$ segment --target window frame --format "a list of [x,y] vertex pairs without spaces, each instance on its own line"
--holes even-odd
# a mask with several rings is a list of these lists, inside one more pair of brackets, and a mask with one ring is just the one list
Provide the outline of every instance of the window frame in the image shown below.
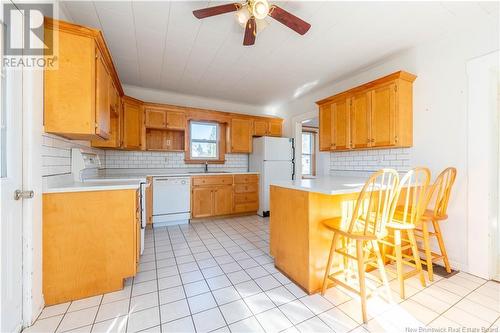
[[304,153],[304,151],[301,151],[301,160],[302,170],[300,171],[303,171],[303,157],[306,156],[310,156],[310,173],[305,174],[303,173],[302,172],[302,176],[315,176],[316,174],[316,131],[305,129],[303,129],[301,135],[301,140],[303,140],[303,136],[305,135],[309,135],[311,139],[310,142],[311,153]]
[[[189,122],[189,145],[190,159],[196,161],[216,161],[220,160],[220,133],[221,127],[219,123],[211,121],[193,120]],[[192,132],[192,125],[208,125],[216,127],[216,138],[217,139],[213,140],[193,139],[191,134]],[[194,142],[215,144],[216,148],[216,152],[215,157],[193,157],[191,150],[193,141]]]

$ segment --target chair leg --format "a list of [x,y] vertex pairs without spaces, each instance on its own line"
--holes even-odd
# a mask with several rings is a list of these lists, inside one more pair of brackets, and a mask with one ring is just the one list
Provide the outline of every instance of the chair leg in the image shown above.
[[395,244],[394,248],[396,256],[397,276],[399,284],[400,296],[401,300],[405,298],[404,281],[404,275],[402,258],[401,237],[401,231],[399,230],[394,230],[394,236]]
[[387,297],[389,301],[392,301],[392,295],[389,284],[387,276],[385,269],[385,265],[383,259],[383,257],[380,251],[379,245],[377,240],[373,240],[375,241],[372,241],[372,246],[377,257],[377,263],[379,272],[381,276],[384,287],[386,291]]
[[429,279],[431,281],[433,281],[433,268],[432,257],[429,238],[429,233],[427,221],[423,221],[422,226],[422,230],[424,245],[425,254],[426,258],[427,268]]
[[363,249],[363,241],[356,240],[356,251],[358,274],[360,290],[360,294],[362,310],[362,314],[363,322],[367,324],[366,301],[366,297],[365,274],[364,256]]
[[418,249],[415,237],[414,230],[409,230],[407,231],[408,237],[411,245],[413,256],[415,262],[416,268],[419,273],[420,280],[423,287],[426,287],[426,283],[425,278],[423,272],[421,261],[419,255]]
[[325,295],[326,290],[328,283],[331,268],[334,254],[336,246],[336,242],[338,238],[338,234],[334,233],[333,237],[330,251],[327,264],[325,271],[325,274],[322,287],[321,295]]
[[439,224],[439,222],[435,220],[432,220],[433,225],[436,235],[440,249],[441,254],[443,257],[444,264],[447,272],[451,274],[451,268],[447,254],[447,253],[442,235]]

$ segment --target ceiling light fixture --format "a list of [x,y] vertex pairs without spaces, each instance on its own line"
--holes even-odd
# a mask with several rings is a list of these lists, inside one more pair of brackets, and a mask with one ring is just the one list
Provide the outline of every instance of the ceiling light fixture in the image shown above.
[[253,16],[257,19],[263,19],[268,15],[269,11],[269,5],[267,1],[265,0],[256,0],[251,3]]

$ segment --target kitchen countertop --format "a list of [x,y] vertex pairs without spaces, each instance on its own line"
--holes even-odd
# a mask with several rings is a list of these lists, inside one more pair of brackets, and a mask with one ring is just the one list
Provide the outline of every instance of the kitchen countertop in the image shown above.
[[258,174],[258,172],[219,172],[211,171],[207,173],[195,171],[193,172],[171,172],[161,173],[157,172],[146,172],[142,173],[134,172],[129,173],[125,172],[121,173],[102,174],[85,179],[83,182],[75,182],[71,176],[52,184],[47,184],[44,188],[43,193],[58,193],[69,192],[92,191],[139,189],[141,182],[145,184],[147,176],[158,177],[177,177],[181,176],[185,177],[190,176],[196,176],[205,175],[209,176],[222,175],[249,174]]
[[304,179],[272,182],[271,185],[303,191],[319,193],[330,195],[354,193],[359,192],[366,182],[368,178],[363,177],[345,176],[321,176],[313,179]]
[[133,189],[137,190],[140,186],[141,180],[114,180],[108,181],[100,180],[98,181],[89,181],[79,182],[71,181],[56,185],[48,187],[44,190],[44,193],[57,193],[72,192],[95,191],[123,190]]

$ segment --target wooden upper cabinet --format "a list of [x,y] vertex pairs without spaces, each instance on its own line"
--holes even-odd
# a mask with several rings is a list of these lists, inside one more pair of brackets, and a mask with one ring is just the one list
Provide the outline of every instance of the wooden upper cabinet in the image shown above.
[[281,137],[282,135],[282,120],[280,119],[270,119],[269,122],[269,128],[268,135],[271,136]]
[[252,150],[252,132],[253,134],[252,120],[244,118],[232,118],[230,126],[230,151],[233,153],[250,153]]
[[[399,71],[384,77],[317,102],[319,107],[320,123],[320,150],[370,149],[388,147],[411,147],[413,143],[413,83],[417,76],[403,71]],[[334,105],[345,96],[345,101],[351,101],[345,105],[349,111],[341,104]],[[344,114],[350,114],[349,118],[345,118]],[[350,141],[348,145],[343,144]]]
[[185,130],[186,126],[186,118],[185,113],[181,112],[171,111],[167,111],[167,127],[168,129],[177,130]]
[[219,186],[214,189],[214,215],[217,216],[223,215],[227,215],[232,213],[233,201],[233,189],[231,185],[227,186]]
[[46,18],[44,22],[47,38],[53,36],[54,50],[58,54],[56,68],[47,68],[44,72],[44,128],[45,132],[59,135],[71,139],[85,140],[106,139],[110,136],[110,80],[114,80],[121,93],[121,88],[113,65],[101,33],[97,30],[75,25],[65,22]]
[[123,106],[123,142],[122,147],[125,149],[142,149],[143,126],[142,125],[142,106],[138,103],[132,102],[127,99],[124,99]]
[[392,146],[396,145],[397,138],[396,135],[396,88],[396,83],[392,83],[375,89],[370,92],[371,96],[371,147],[377,147]]
[[96,134],[101,137],[107,139],[109,138],[110,124],[110,112],[109,89],[109,84],[110,78],[100,51],[96,47],[96,92],[95,96]]
[[166,128],[167,124],[167,114],[165,110],[157,109],[150,109],[146,108],[145,111],[145,126],[149,128]]
[[351,143],[350,138],[350,106],[351,100],[348,98],[343,98],[336,101],[331,104],[332,128],[332,136],[333,150],[345,150],[349,148]]
[[256,136],[264,136],[268,135],[269,127],[269,121],[266,119],[254,119],[254,130],[253,135]]
[[333,143],[333,137],[332,118],[331,103],[327,103],[319,106],[319,151],[328,151],[332,149]]
[[371,146],[370,126],[370,114],[371,96],[369,92],[364,92],[356,94],[352,97],[351,124],[351,138],[352,145],[350,146],[354,149],[361,148],[367,148]]

